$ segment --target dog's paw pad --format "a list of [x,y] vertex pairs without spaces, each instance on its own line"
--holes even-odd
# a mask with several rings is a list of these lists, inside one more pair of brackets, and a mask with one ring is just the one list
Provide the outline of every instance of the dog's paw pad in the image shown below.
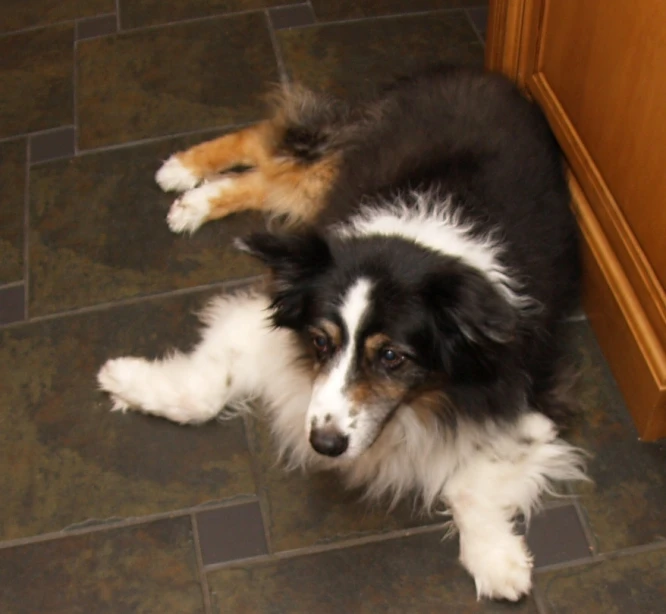
[[201,179],[191,170],[184,166],[177,156],[173,155],[165,162],[157,172],[155,176],[156,181],[163,191],[184,191],[189,190],[197,186]]

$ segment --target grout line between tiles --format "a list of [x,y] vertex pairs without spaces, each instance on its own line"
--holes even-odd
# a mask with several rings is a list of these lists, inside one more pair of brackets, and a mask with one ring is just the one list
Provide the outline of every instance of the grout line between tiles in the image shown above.
[[[78,24],[79,23],[93,20],[97,20],[110,17],[116,15],[116,11],[110,11],[110,12],[95,14],[95,15],[79,17],[74,19],[74,22]],[[119,5],[119,0],[116,0],[116,5]]]
[[533,582],[531,595],[535,604],[536,608],[538,614],[548,614],[549,612],[546,602],[545,596],[543,595],[539,586],[534,582]]
[[84,22],[94,20],[111,17],[116,17],[118,13],[114,12],[104,13],[96,15],[92,17],[86,17],[78,18],[74,20],[75,30],[75,39],[77,43],[81,40],[90,40],[106,36],[110,36],[116,33],[99,34],[80,39],[78,35],[79,33],[79,25]]
[[314,10],[314,6],[312,6],[312,0],[309,0],[305,3],[309,6],[313,16],[314,16],[315,20],[314,24],[309,24],[312,25],[319,25],[319,17],[317,17],[317,11]]
[[243,559],[212,564],[205,567],[206,572],[213,572],[221,569],[232,568],[250,562],[254,564],[266,564],[350,548],[370,544],[385,542],[412,536],[437,532],[446,530],[447,522],[432,525],[403,529],[359,537],[344,539],[334,542],[309,546],[290,550],[281,551],[266,555]]
[[467,7],[464,11],[465,15],[480,43],[485,47],[485,40],[481,33],[477,27],[469,12]]
[[270,15],[269,10],[265,10],[264,14],[273,50],[276,61],[281,84],[283,85],[287,85],[289,81],[284,61],[279,43]]
[[6,32],[0,32],[0,38],[7,37],[24,33],[32,32],[45,29],[64,25],[71,24],[75,27],[76,20],[71,19],[67,19],[54,22],[44,24],[40,24]]
[[19,137],[32,137],[46,135],[66,129],[75,127],[71,124],[65,124],[51,128],[25,133],[9,138],[13,139]]
[[42,130],[17,134],[11,136],[5,137],[0,138],[0,144],[19,140],[24,139],[30,140],[32,137],[36,137],[46,135],[64,130],[68,128],[73,128],[74,126],[69,124],[65,124],[56,127]]
[[536,573],[540,574],[595,564],[600,564],[604,562],[661,550],[666,550],[666,538],[658,541],[637,546],[633,546],[608,552],[600,553],[590,557],[585,557],[543,566],[538,569]]
[[[217,13],[209,15],[150,25],[121,29],[120,1],[116,0],[116,13],[118,33],[146,31],[188,23],[194,23],[209,20],[257,13],[262,9],[251,9],[239,11]],[[392,13],[387,15],[380,15],[324,21],[318,20],[316,12],[309,1],[307,2],[313,10],[318,25],[340,24],[381,19],[394,18],[404,16],[422,15],[432,13],[459,12],[466,9],[459,7],[453,7],[431,10]],[[104,13],[87,18],[67,19],[6,32],[0,32],[0,38],[70,24],[76,29],[76,22],[95,17],[102,17],[114,14],[115,13]],[[307,25],[293,27],[298,28],[310,27]],[[111,33],[103,36],[111,36],[116,33]],[[295,2],[291,4],[304,4]],[[480,2],[479,7],[484,6]]]
[[197,573],[199,578],[203,601],[205,614],[212,614],[212,607],[209,588],[207,578],[207,574],[205,573],[199,535],[198,524],[196,517],[196,514],[192,513],[190,517],[192,528],[197,566]]
[[3,283],[0,284],[0,290],[10,289],[21,285],[25,283],[23,279],[20,280],[11,282]]
[[553,510],[574,505],[576,501],[576,495],[567,493],[565,493],[543,502],[542,502],[540,511],[544,511]]
[[316,12],[312,4],[311,0],[307,0],[306,4],[309,6],[315,21],[315,24],[310,24],[313,25],[317,25],[319,24],[319,20],[317,16]]
[[61,318],[102,311],[112,308],[136,304],[143,302],[187,295],[214,289],[218,289],[222,292],[227,292],[252,286],[262,281],[262,275],[233,280],[229,280],[168,291],[160,293],[143,295],[66,310],[34,317],[23,321],[10,323],[0,328],[16,328],[23,325],[50,321]]
[[597,541],[592,530],[588,519],[579,497],[575,495],[574,506],[578,519],[583,531],[591,556],[596,556],[598,553],[598,546]]
[[183,24],[194,24],[210,20],[230,18],[252,14],[257,14],[261,12],[261,9],[248,9],[250,10],[245,10],[207,15],[168,22],[134,27],[129,27],[122,30],[122,33],[132,33],[155,30],[160,28],[171,27]]
[[661,550],[666,550],[666,538],[660,538],[659,540],[647,544],[643,544],[636,546],[632,546],[616,550],[598,554],[595,558],[605,560],[612,560],[624,557]]
[[33,133],[20,133],[22,134],[17,134],[0,138],[0,144],[15,141],[21,140],[23,138],[29,138],[29,136]]
[[[289,30],[296,30],[308,28],[315,26],[321,27],[332,26],[371,21],[397,19],[404,17],[417,17],[429,15],[436,15],[452,13],[461,13],[467,21],[467,15],[463,8],[457,7],[444,8],[431,10],[422,10],[410,12],[403,12],[384,15],[377,15],[326,21],[319,21],[317,18],[315,24],[307,24],[296,26],[291,26]],[[316,19],[316,11],[313,11]]]
[[270,512],[267,506],[267,496],[261,496],[265,494],[265,486],[263,478],[264,472],[260,470],[256,448],[254,440],[251,436],[249,425],[249,421],[253,419],[260,419],[259,416],[251,416],[247,414],[243,416],[243,425],[245,438],[250,456],[250,465],[255,485],[255,490],[262,520],[263,531],[267,549],[269,553],[273,552],[272,540],[269,529],[270,523]]
[[255,502],[258,498],[253,494],[243,494],[218,502],[206,502],[185,508],[140,516],[136,516],[124,518],[101,520],[84,521],[71,526],[77,527],[70,529],[66,527],[60,530],[27,537],[13,539],[0,542],[0,552],[6,549],[62,539],[95,533],[137,526],[163,520],[187,517],[200,512],[225,508]]
[[203,135],[207,133],[214,133],[234,131],[250,125],[255,122],[245,122],[237,124],[231,124],[223,126],[216,126],[188,131],[174,133],[170,133],[126,142],[79,150],[78,155],[79,157],[101,153],[154,143],[171,139],[179,138],[197,135]]
[[30,262],[29,258],[30,246],[29,242],[30,228],[30,177],[31,139],[26,139],[26,165],[25,176],[24,199],[23,240],[24,238],[23,252],[24,264],[23,262],[24,302],[24,321],[29,320],[29,305],[30,293],[29,289],[30,283]]
[[79,114],[78,105],[78,64],[77,60],[78,54],[78,41],[76,35],[75,38],[73,48],[73,55],[72,59],[73,63],[73,116],[74,150],[74,156],[78,155],[78,136],[79,132],[78,119]]

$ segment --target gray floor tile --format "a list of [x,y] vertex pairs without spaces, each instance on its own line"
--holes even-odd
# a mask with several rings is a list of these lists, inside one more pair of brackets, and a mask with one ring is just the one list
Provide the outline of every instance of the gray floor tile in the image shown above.
[[232,17],[186,23],[160,28],[136,31],[82,41],[78,45],[77,59],[78,78],[79,145],[83,149],[94,148],[152,137],[260,120],[264,110],[262,96],[270,85],[278,81],[277,66],[265,16],[259,12]]
[[78,21],[76,25],[76,36],[77,40],[82,40],[115,33],[117,30],[117,16],[114,14],[94,17]]
[[60,129],[45,133],[34,135],[30,138],[30,160],[32,164],[60,158],[71,157],[75,154],[75,135],[73,126]]
[[461,8],[471,6],[477,6],[485,4],[487,0],[334,0],[311,0],[318,19],[322,21],[354,19],[398,14]]
[[273,28],[277,30],[295,27],[311,25],[316,21],[310,4],[301,4],[299,5],[290,6],[279,8],[275,8],[270,11],[270,17]]
[[537,581],[542,592],[549,612],[555,614],[603,613],[608,614],[660,614],[665,611],[666,597],[666,547],[656,551],[648,552],[593,562],[587,565],[561,569],[539,576]]
[[61,614],[154,614],[158,613],[203,614],[204,609],[189,518],[180,518],[133,527],[75,536],[8,549],[0,550],[0,611],[6,614],[34,614],[38,613]]
[[190,19],[194,19],[238,12],[258,10],[283,5],[293,4],[296,0],[189,0],[185,2],[178,0],[119,0],[122,29],[142,27]]
[[362,21],[284,30],[277,32],[287,70],[291,77],[309,86],[346,97],[363,96],[374,93],[378,87],[387,84],[394,76],[434,62],[451,61],[482,67],[484,55],[483,47],[465,14],[459,10],[428,15],[406,16],[387,19]]
[[233,612],[309,614],[337,614],[341,612],[359,614],[392,613],[429,614],[434,612],[479,613],[536,613],[535,605],[530,599],[514,604],[476,600],[473,581],[457,562],[456,541],[442,543],[439,533],[409,537],[262,564],[247,564],[209,573],[208,580],[212,595],[213,611],[221,613]]
[[203,307],[210,293],[144,302],[0,330],[0,493],[0,541],[23,538],[84,525],[163,513],[254,494],[255,489],[242,422],[235,420],[189,428],[139,414],[110,412],[111,401],[97,389],[96,373],[107,358],[122,355],[160,355],[175,346],[186,349],[199,335],[192,312]]
[[46,25],[64,21],[90,17],[101,15],[115,11],[115,0],[87,0],[83,2],[79,0],[31,0],[27,2],[23,0],[4,0],[0,5],[0,32],[12,31]]
[[74,24],[67,24],[0,37],[0,138],[69,125],[73,123],[73,52]]
[[165,221],[168,208],[177,195],[162,193],[154,181],[154,175],[162,160],[183,147],[203,140],[205,136],[194,136],[186,139],[172,139],[126,149],[108,151],[39,165],[31,169],[31,232],[30,237],[31,313],[39,315],[116,300],[256,275],[262,271],[259,263],[232,247],[232,240],[264,225],[260,215],[242,214],[207,224],[192,236],[172,234]]
[[208,565],[255,557],[268,554],[260,508],[258,502],[253,502],[211,510],[202,511],[196,515],[200,545],[204,565]]
[[536,568],[591,557],[591,552],[584,531],[581,525],[574,504],[545,509],[531,519],[527,537],[528,545],[534,556],[534,563]]
[[666,441],[647,443],[640,441],[630,416],[597,343],[589,323],[583,321],[570,324],[576,332],[576,341],[582,368],[579,396],[584,414],[573,436],[574,441],[593,455],[588,464],[592,483],[579,485],[576,489],[579,494],[599,551],[607,552],[627,547],[643,545],[663,538],[666,525]]
[[25,139],[0,143],[0,184],[2,188],[2,198],[0,198],[0,263],[0,285],[22,280],[24,275],[24,232],[27,145]]
[[0,286],[0,326],[14,322],[20,321],[24,319],[25,305],[24,297],[25,293],[24,285],[23,283],[10,286]]

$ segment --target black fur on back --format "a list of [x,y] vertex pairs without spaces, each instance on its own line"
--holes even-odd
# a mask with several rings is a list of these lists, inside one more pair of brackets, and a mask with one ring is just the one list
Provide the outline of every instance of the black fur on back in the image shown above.
[[[312,229],[284,235],[255,234],[245,241],[246,249],[261,258],[274,272],[274,323],[301,332],[317,317],[334,311],[342,293],[361,276],[373,280],[373,312],[368,324],[413,348],[420,371],[414,371],[414,389],[442,389],[441,417],[450,421],[452,404],[456,412],[479,420],[510,418],[527,407],[536,408],[564,427],[572,409],[563,375],[563,320],[577,303],[580,272],[577,225],[569,207],[569,194],[564,177],[560,150],[541,111],[503,77],[462,68],[438,67],[398,80],[378,99],[351,113],[343,104],[292,89],[282,101],[284,137],[279,149],[305,163],[336,153],[341,157],[340,173],[331,188],[324,210]],[[388,206],[399,197],[409,206],[411,192],[427,192],[435,206],[450,197],[458,219],[471,225],[479,239],[491,233],[504,248],[500,258],[523,294],[535,301],[539,309],[520,309],[502,297],[484,274],[458,260],[395,237],[343,238],[330,229],[347,220],[369,204]]]

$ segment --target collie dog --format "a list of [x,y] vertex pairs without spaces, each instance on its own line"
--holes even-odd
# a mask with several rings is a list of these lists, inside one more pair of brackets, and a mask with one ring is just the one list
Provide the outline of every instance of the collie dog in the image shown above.
[[237,247],[262,261],[270,272],[264,289],[217,297],[202,311],[203,338],[190,354],[174,353],[155,361],[130,356],[109,360],[98,373],[99,386],[111,395],[114,410],[134,409],[181,423],[203,423],[226,411],[249,411],[255,406],[267,413],[279,452],[292,467],[335,470],[349,487],[363,487],[369,496],[393,501],[414,495],[426,510],[446,509],[460,537],[460,561],[474,578],[478,597],[517,600],[531,589],[532,557],[515,525],[517,515],[528,516],[557,481],[585,479],[582,452],[559,437],[572,413],[561,323],[577,300],[579,280],[578,236],[558,147],[542,113],[501,76],[441,65],[396,81],[373,100],[353,106],[292,84],[274,95],[268,120],[173,155],[155,175],[162,189],[182,192],[169,211],[167,222],[172,231],[193,233],[204,222],[243,210],[261,210],[284,223],[237,240]]

